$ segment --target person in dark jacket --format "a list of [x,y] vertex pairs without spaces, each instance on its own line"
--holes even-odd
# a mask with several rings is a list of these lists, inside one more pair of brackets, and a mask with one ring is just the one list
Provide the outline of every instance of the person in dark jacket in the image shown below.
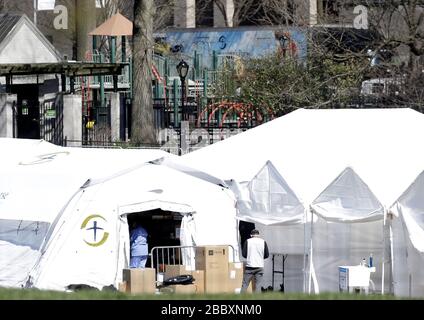
[[254,279],[255,287],[255,292],[261,292],[262,282],[264,270],[264,259],[269,258],[269,252],[268,247],[266,241],[261,238],[258,230],[255,229],[251,231],[251,238],[246,241],[243,245],[242,252],[242,256],[246,259],[243,277],[241,292],[246,292],[247,289],[252,279]]

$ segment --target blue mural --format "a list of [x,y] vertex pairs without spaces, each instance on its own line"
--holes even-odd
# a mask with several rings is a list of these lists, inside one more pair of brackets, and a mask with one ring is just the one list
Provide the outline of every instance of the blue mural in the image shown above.
[[[201,54],[204,58],[212,56],[213,50],[218,54],[234,54],[246,57],[258,57],[269,54],[276,53],[280,53],[285,56],[289,55],[302,60],[306,60],[307,50],[307,42],[305,33],[303,30],[295,28],[277,29],[279,30],[258,28],[256,30],[251,28],[247,30],[228,28],[229,29],[212,30],[198,30],[170,31],[165,33],[162,41],[166,42],[172,53],[181,53],[192,56],[195,51]],[[209,65],[210,61],[202,61]]]

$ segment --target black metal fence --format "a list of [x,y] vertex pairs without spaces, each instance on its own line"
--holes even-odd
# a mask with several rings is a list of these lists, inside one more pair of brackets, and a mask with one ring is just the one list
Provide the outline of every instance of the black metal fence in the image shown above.
[[40,105],[40,137],[46,141],[50,142],[57,145],[64,145],[63,126],[63,95],[59,93],[52,98],[44,100]]
[[102,145],[110,144],[112,142],[111,127],[111,104],[110,100],[105,100],[102,105],[101,101],[87,101],[83,106],[82,136],[82,145],[98,145],[99,143]]
[[173,100],[162,98],[158,98],[153,100],[154,119],[154,125],[156,129],[159,129],[171,127],[179,127],[183,114],[183,112],[188,115],[189,121],[193,123],[195,122],[200,112],[200,99],[196,97],[188,97],[184,104],[184,111],[181,105],[175,105],[175,102]]

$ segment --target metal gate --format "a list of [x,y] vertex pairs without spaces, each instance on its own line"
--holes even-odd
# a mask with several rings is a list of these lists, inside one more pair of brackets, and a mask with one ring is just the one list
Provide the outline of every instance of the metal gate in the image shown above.
[[[192,263],[195,258],[195,252],[197,247],[204,247],[202,246],[159,246],[151,249],[150,258],[150,267],[155,268],[157,272],[164,272],[164,265],[187,265],[191,266],[194,271],[195,267]],[[232,261],[235,261],[235,251],[233,245],[219,245],[222,246],[227,246],[231,248],[232,254]],[[187,260],[191,262],[188,264],[184,264],[183,255],[185,255]]]
[[63,93],[58,93],[49,98],[45,99],[40,104],[40,138],[57,145],[63,145],[65,144],[63,136]]
[[111,106],[111,101],[106,99],[103,106],[101,101],[91,100],[93,101],[86,101],[83,106],[83,120],[82,127],[83,137],[82,142],[83,146],[85,145],[98,146],[106,146],[112,142],[111,129],[111,116],[110,112]]

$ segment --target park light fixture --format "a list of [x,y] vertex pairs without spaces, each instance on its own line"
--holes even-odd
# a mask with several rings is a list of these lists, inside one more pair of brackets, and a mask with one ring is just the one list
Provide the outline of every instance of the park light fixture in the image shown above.
[[181,60],[177,67],[176,66],[180,79],[183,81],[186,77],[188,73],[189,67],[189,65],[183,60]]
[[185,85],[185,79],[188,73],[189,69],[189,65],[183,60],[181,60],[179,64],[176,67],[177,70],[180,78],[181,84],[181,106],[182,120],[184,121],[188,120],[188,116],[186,113],[184,102],[185,102],[185,90],[186,92]]

